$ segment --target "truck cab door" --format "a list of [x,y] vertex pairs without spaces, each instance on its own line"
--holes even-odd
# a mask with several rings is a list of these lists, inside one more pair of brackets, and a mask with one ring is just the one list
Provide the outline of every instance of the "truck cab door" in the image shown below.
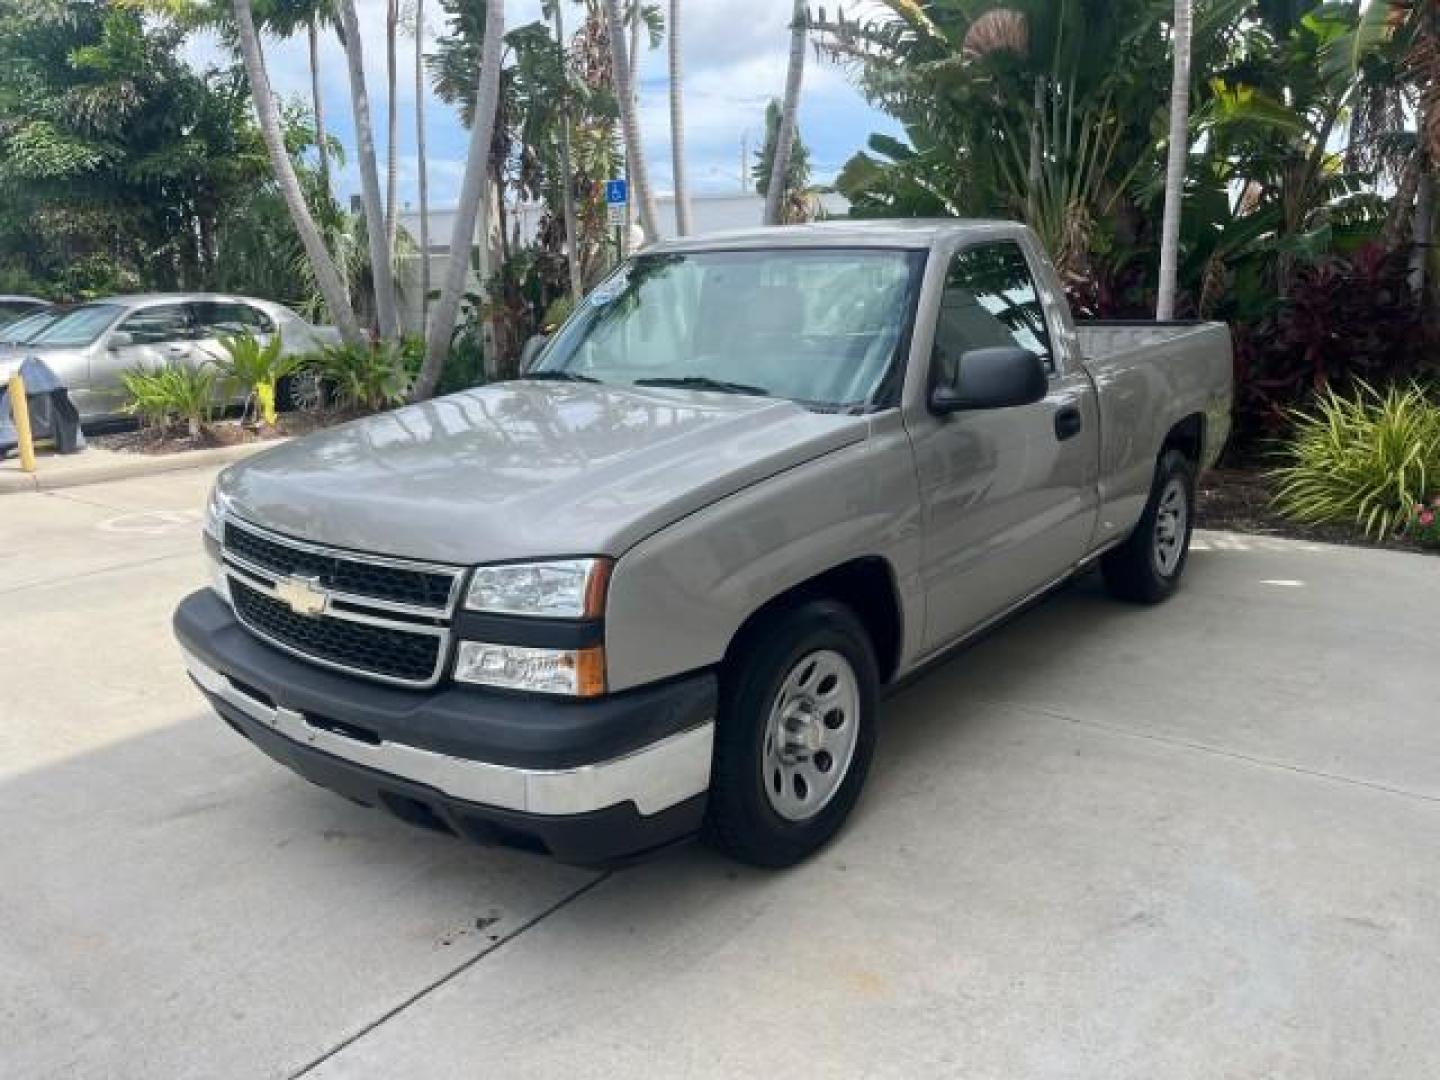
[[1054,304],[1064,300],[1042,291],[1022,245],[1011,238],[964,246],[949,259],[938,307],[926,394],[937,384],[953,385],[959,356],[973,349],[1020,346],[1040,356],[1050,377],[1045,399],[1030,405],[937,415],[922,404],[907,410],[923,506],[924,547],[922,574],[927,610],[924,652],[938,651],[1062,576],[1087,554],[1096,519],[1099,440],[1096,390],[1072,348],[1073,334],[1055,333]]

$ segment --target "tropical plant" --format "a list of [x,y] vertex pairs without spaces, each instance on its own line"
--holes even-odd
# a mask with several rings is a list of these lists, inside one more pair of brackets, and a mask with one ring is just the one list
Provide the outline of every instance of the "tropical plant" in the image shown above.
[[164,429],[179,421],[185,421],[189,435],[194,438],[200,437],[214,416],[217,384],[217,370],[211,365],[193,366],[176,361],[157,367],[136,367],[121,373],[121,381],[126,399],[124,406],[126,412],[139,417],[148,425]]
[[791,146],[783,176],[774,168],[783,120],[783,107],[781,101],[773,99],[767,106],[765,117],[765,138],[752,169],[756,192],[765,197],[768,208],[771,185],[779,179],[782,185],[778,198],[777,216],[772,221],[767,215],[766,224],[792,224],[811,220],[818,216],[819,209],[817,193],[811,186],[810,155],[797,126],[792,128]]
[[1440,490],[1427,500],[1415,504],[1411,518],[1405,534],[1411,539],[1428,547],[1440,547]]
[[[453,253],[470,252],[476,233],[476,215],[485,193],[490,144],[496,128],[496,115],[500,97],[501,54],[504,36],[504,0],[487,0],[485,8],[484,38],[472,113],[473,119],[458,208],[452,228],[449,250]],[[429,327],[423,364],[411,389],[412,400],[422,400],[432,395],[439,381],[454,333],[468,269],[468,259],[453,257],[447,261],[445,278]]]
[[1328,255],[1303,264],[1296,272],[1288,296],[1262,316],[1236,326],[1236,441],[1242,448],[1259,437],[1276,435],[1289,425],[1295,406],[1306,406],[1313,395],[1329,386],[1346,393],[1357,379],[1380,387],[1440,369],[1434,349],[1408,292],[1405,252],[1389,252],[1371,243],[1347,257]]
[[374,412],[403,403],[410,392],[421,358],[423,344],[416,339],[407,339],[400,342],[379,341],[357,345],[347,344],[324,347],[307,361],[306,366],[322,378],[329,389],[329,396],[343,407]]
[[1156,319],[1167,320],[1174,316],[1178,268],[1178,252],[1184,184],[1189,146],[1189,111],[1193,0],[1175,0],[1172,28],[1173,74],[1167,142],[1167,156]]
[[771,157],[771,171],[765,187],[765,202],[763,224],[768,225],[779,225],[785,220],[784,205],[786,193],[791,187],[790,159],[797,136],[797,118],[803,78],[808,20],[805,0],[795,0],[792,17],[790,50],[784,98],[779,110],[779,115]]
[[285,142],[278,109],[273,95],[253,18],[250,0],[233,0],[240,46],[249,76],[255,108],[275,179],[304,248],[317,286],[323,297],[331,319],[347,342],[360,342],[362,335],[348,293],[334,260],[325,245],[303,193]]
[[220,344],[226,355],[219,365],[222,380],[233,390],[247,392],[246,413],[254,402],[261,423],[274,427],[278,419],[277,387],[281,380],[297,372],[303,364],[298,354],[285,354],[281,335],[278,331],[262,344],[253,334],[220,337]]
[[[380,336],[387,340],[397,340],[399,335],[397,299],[392,266],[393,252],[387,242],[388,230],[384,212],[376,160],[373,119],[365,76],[362,37],[354,0],[336,0],[343,35],[356,137],[356,153],[361,182],[361,191],[374,285],[375,308]],[[237,0],[238,5],[249,0]]]
[[1349,396],[1328,390],[1321,394],[1312,410],[1295,413],[1293,433],[1282,451],[1283,464],[1273,473],[1278,483],[1276,503],[1285,515],[1306,523],[1342,522],[1357,525],[1370,537],[1383,541],[1411,522],[1418,504],[1432,491],[1440,474],[1440,406],[1416,384],[1381,391],[1363,383]]
[[634,83],[624,35],[620,0],[604,0],[605,25],[608,33],[614,91],[619,102],[619,112],[625,147],[626,167],[631,197],[638,209],[639,220],[648,240],[652,242],[659,237],[658,214],[640,131]]
[[677,235],[687,236],[692,228],[690,199],[686,165],[686,145],[683,106],[683,78],[680,12],[683,0],[670,0],[669,14],[668,69],[670,120],[672,151],[672,165]]

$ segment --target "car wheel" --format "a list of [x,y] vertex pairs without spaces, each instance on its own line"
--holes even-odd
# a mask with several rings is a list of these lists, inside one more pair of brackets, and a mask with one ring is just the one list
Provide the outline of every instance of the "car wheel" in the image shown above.
[[717,723],[706,831],[712,845],[742,862],[765,867],[786,867],[799,862],[825,844],[842,825],[860,795],[873,756],[879,680],[873,649],[865,629],[848,607],[831,601],[815,601],[780,612],[742,642],[726,668]]
[[1177,589],[1186,563],[1193,529],[1196,467],[1185,455],[1173,449],[1163,454],[1158,465],[1149,499],[1139,522],[1126,542],[1105,555],[1101,563],[1104,580],[1112,595],[1131,602],[1157,603],[1166,599]]

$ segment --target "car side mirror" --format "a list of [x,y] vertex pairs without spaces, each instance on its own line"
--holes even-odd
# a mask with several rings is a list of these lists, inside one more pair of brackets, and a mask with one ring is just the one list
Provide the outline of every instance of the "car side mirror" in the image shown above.
[[963,411],[985,410],[1022,406],[1042,401],[1048,392],[1048,376],[1041,358],[1032,351],[1016,346],[971,349],[960,356],[954,384],[938,384],[931,393],[930,408],[938,416]]
[[519,369],[521,373],[528,372],[550,339],[549,335],[537,334],[531,336],[523,345],[519,359]]
[[110,335],[108,342],[108,348],[113,349],[120,349],[134,344],[134,337],[130,332],[117,330]]

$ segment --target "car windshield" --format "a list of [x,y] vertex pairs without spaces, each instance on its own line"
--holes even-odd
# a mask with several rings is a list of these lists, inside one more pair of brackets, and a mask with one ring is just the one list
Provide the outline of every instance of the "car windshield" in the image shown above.
[[34,301],[24,300],[0,300],[0,327],[11,323],[19,317],[36,310],[41,305]]
[[98,303],[80,306],[63,315],[51,325],[43,329],[30,340],[29,344],[65,347],[79,347],[91,345],[125,310],[118,305]]
[[590,293],[539,358],[530,376],[619,384],[654,385],[778,397],[825,409],[857,409],[871,402],[894,362],[923,269],[924,253],[893,250],[824,248],[639,255]]
[[27,316],[0,328],[0,342],[11,343],[25,343],[31,341],[33,337],[57,320],[62,313],[47,309]]

